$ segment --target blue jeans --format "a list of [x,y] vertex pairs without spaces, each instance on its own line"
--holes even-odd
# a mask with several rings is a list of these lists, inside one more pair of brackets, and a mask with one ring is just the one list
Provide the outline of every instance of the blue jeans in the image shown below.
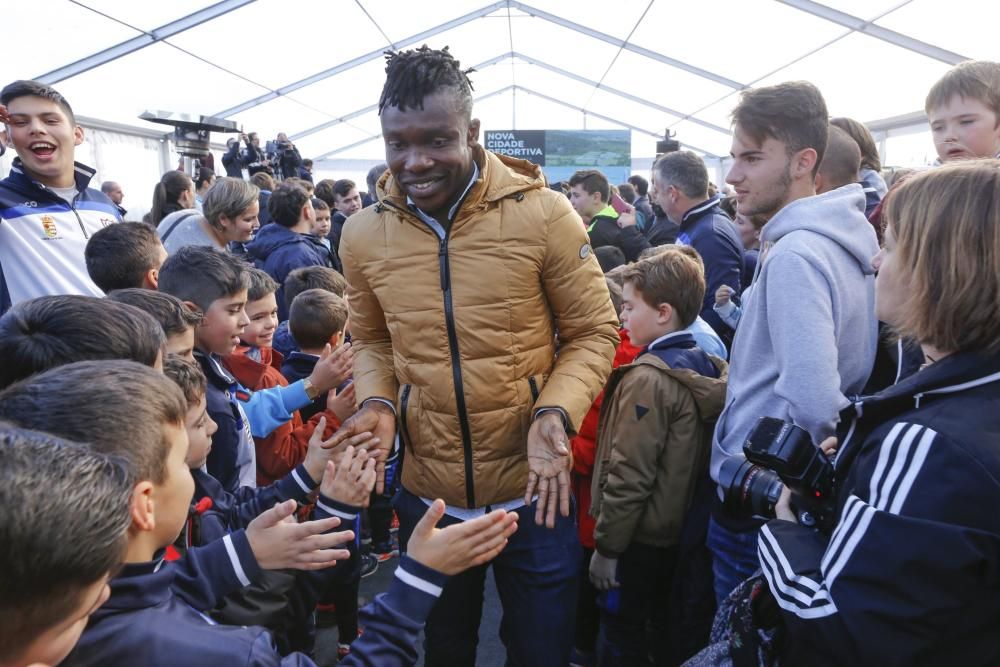
[[717,604],[721,605],[722,601],[743,581],[760,569],[757,545],[758,528],[745,532],[734,532],[717,523],[713,516],[708,525],[707,544],[713,556],[714,589]]
[[[450,578],[429,617],[425,629],[425,666],[430,667],[474,667],[479,627],[482,614],[486,568],[492,565],[503,611],[499,635],[508,653],[507,666],[517,667],[568,665],[574,634],[574,622],[581,557],[581,549],[575,525],[575,511],[568,517],[557,516],[555,529],[534,525],[534,506],[519,508],[518,528],[501,554],[491,563],[473,568]],[[394,500],[400,523],[400,545],[403,551],[415,525],[427,510],[427,505],[418,497],[402,488]],[[438,527],[459,523],[456,518],[445,515]]]

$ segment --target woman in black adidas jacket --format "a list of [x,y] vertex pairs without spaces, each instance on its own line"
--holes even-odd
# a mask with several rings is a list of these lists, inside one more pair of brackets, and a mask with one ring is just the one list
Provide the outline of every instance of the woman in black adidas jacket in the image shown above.
[[842,413],[836,462],[838,519],[830,537],[788,520],[772,520],[762,529],[758,543],[762,568],[786,627],[780,662],[790,665],[975,665],[1000,664],[1000,314],[1000,162],[992,160],[945,166],[914,177],[890,195],[886,206],[887,232],[876,289],[878,317],[921,342],[927,363],[918,373],[874,396],[860,399]]

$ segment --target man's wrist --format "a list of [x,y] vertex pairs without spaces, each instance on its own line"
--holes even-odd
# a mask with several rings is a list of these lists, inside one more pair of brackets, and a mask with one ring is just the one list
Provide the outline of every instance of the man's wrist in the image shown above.
[[396,414],[396,409],[394,404],[387,399],[379,397],[371,397],[361,402],[361,408],[371,408],[377,411],[387,412],[392,414],[394,417]]
[[568,416],[562,408],[556,407],[544,407],[536,410],[533,416],[533,421],[538,419],[545,414],[550,413],[557,415],[561,420],[565,430],[569,431],[569,421]]

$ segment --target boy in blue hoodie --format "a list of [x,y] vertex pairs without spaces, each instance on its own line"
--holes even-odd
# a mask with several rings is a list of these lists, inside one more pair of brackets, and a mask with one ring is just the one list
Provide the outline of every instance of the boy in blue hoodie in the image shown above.
[[209,414],[219,427],[207,465],[207,471],[231,492],[242,486],[256,487],[256,458],[253,437],[266,437],[277,427],[291,419],[293,413],[321,394],[338,385],[347,377],[351,363],[350,346],[343,346],[334,353],[323,357],[309,377],[288,386],[250,392],[240,385],[222,364],[221,357],[233,352],[249,322],[245,312],[249,283],[245,265],[232,256],[205,247],[189,246],[180,249],[165,262],[160,273],[160,290],[176,296],[189,306],[201,310],[204,318],[195,331],[195,356],[209,381],[207,397]]
[[[270,274],[277,283],[282,286],[287,276],[295,269],[307,266],[335,267],[333,251],[317,236],[311,235],[316,221],[316,214],[311,198],[303,188],[295,184],[281,184],[271,195],[268,206],[274,224],[262,227],[253,241],[248,244],[248,251],[256,266]],[[282,287],[276,294],[279,307],[279,320],[285,320],[288,316]]]
[[[313,665],[304,654],[278,655],[268,633],[260,628],[217,626],[201,613],[223,595],[239,588],[258,567],[247,543],[252,527],[218,541],[234,556],[231,575],[219,578],[189,562],[165,563],[155,556],[174,540],[183,527],[194,485],[186,464],[189,443],[184,425],[186,403],[180,389],[160,373],[131,362],[82,362],[43,373],[6,390],[0,402],[1,417],[25,427],[44,428],[87,442],[93,449],[125,458],[132,481],[131,520],[123,570],[111,580],[111,597],[93,615],[77,647],[64,665],[175,665],[198,666],[279,664]],[[448,575],[495,557],[515,528],[515,516],[494,511],[470,530],[433,529],[444,508],[438,500],[425,517],[412,556],[403,562],[391,590],[375,602],[366,622],[366,634],[356,642],[351,664],[412,664],[416,660],[416,635]],[[295,542],[308,541],[317,547],[301,566],[317,570],[347,556],[346,551],[329,548],[354,538],[351,533],[319,533],[340,523],[336,516],[302,525],[284,521],[294,510],[295,502],[283,502],[262,518],[281,526],[287,537],[274,545],[279,551],[295,550]],[[332,463],[327,465],[317,507],[317,515],[336,505],[336,497],[353,498],[358,486],[342,473],[338,476]],[[106,398],[99,406],[86,398],[96,389]]]

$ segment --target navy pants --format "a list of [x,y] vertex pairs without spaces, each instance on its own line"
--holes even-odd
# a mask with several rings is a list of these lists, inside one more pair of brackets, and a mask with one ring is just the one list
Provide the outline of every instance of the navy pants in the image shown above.
[[[492,566],[503,610],[499,635],[507,650],[507,665],[511,667],[548,667],[568,664],[573,638],[581,552],[573,511],[566,517],[558,516],[554,529],[534,525],[535,507],[519,508],[518,530],[511,537],[507,546],[495,560],[450,578],[428,619],[425,629],[425,666],[430,667],[471,667],[475,665],[487,567]],[[403,550],[416,524],[429,507],[418,497],[401,488],[394,501],[400,523],[400,545]],[[457,519],[446,514],[438,527],[459,523]]]
[[717,605],[721,605],[722,601],[741,583],[760,569],[757,545],[758,528],[745,532],[734,532],[719,524],[713,517],[708,526],[707,545],[712,553],[715,597]]

